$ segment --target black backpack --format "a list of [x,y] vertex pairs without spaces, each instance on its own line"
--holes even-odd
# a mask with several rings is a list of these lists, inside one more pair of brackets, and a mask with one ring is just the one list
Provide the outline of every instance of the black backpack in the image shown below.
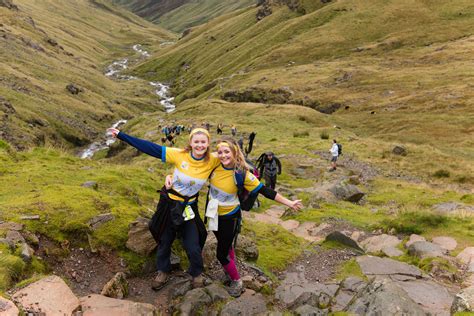
[[341,156],[342,154],[342,145],[338,143],[337,142],[338,150],[338,156]]
[[[245,189],[244,184],[245,177],[245,173],[244,173],[240,171],[235,171],[234,173],[234,177],[238,190],[237,194],[239,199],[240,205],[241,210],[246,211],[250,211],[254,205],[255,202],[258,196],[258,193],[252,193]],[[249,172],[251,171],[247,171],[245,172]]]

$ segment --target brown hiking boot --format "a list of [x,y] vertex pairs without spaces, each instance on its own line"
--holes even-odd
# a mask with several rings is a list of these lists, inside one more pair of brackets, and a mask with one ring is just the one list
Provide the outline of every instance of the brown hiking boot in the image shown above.
[[169,277],[169,274],[165,272],[159,270],[156,276],[152,281],[152,289],[155,290],[159,290],[165,286],[168,281]]
[[202,275],[198,275],[200,276],[194,277],[192,279],[192,287],[195,288],[199,288],[204,287],[204,279]]

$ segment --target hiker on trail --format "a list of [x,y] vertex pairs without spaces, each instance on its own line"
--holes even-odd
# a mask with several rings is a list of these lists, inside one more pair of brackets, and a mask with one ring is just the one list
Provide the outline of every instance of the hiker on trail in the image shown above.
[[231,133],[233,137],[235,137],[237,133],[237,129],[235,125],[231,125]]
[[223,129],[222,131],[223,126],[220,122],[217,126],[217,134],[220,135],[223,133]]
[[157,268],[158,272],[152,283],[152,288],[156,290],[161,288],[167,283],[171,268],[170,257],[172,244],[177,235],[182,239],[183,246],[186,251],[190,264],[188,272],[192,277],[192,283],[194,287],[200,287],[203,283],[202,273],[203,269],[202,249],[208,234],[198,211],[197,197],[201,188],[205,183],[211,173],[221,163],[215,154],[210,154],[210,136],[207,130],[200,128],[195,129],[190,133],[188,145],[183,149],[161,146],[152,142],[136,138],[112,128],[107,130],[112,135],[147,154],[174,165],[173,180],[170,189],[162,188],[160,192],[160,198],[157,209],[150,222],[150,231],[158,244],[157,253]]
[[336,164],[339,154],[340,150],[340,146],[337,142],[336,139],[333,139],[333,143],[331,149],[330,148],[331,158],[331,168],[328,170],[331,171],[331,172],[336,170],[337,166],[337,164]]
[[289,207],[294,210],[300,210],[303,206],[300,200],[289,200],[276,192],[260,183],[258,179],[248,170],[244,157],[235,140],[229,137],[225,137],[217,143],[217,155],[221,163],[212,173],[210,177],[210,184],[206,214],[209,219],[209,230],[213,230],[217,240],[216,256],[230,280],[230,285],[226,288],[230,295],[236,297],[240,296],[243,290],[243,283],[237,270],[235,252],[234,248],[240,228],[242,216],[242,210],[249,211],[258,193]]
[[249,136],[248,143],[248,145],[245,150],[245,156],[247,157],[251,152],[253,147],[253,143],[256,136],[256,134],[255,132],[251,132]]
[[257,161],[257,167],[259,170],[260,178],[262,175],[265,180],[265,185],[269,187],[274,190],[277,182],[277,175],[280,175],[282,169],[280,160],[274,156],[273,152],[269,151],[260,156]]

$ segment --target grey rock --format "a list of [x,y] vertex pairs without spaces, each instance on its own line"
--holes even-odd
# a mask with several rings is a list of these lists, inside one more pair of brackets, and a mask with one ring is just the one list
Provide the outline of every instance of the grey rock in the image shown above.
[[184,295],[191,290],[192,290],[192,286],[191,279],[188,278],[188,279],[181,280],[175,283],[172,288],[171,293],[172,298],[176,298]]
[[12,241],[5,238],[0,238],[0,244],[3,244],[7,246],[11,249],[13,250],[15,248],[15,244]]
[[392,150],[392,153],[396,155],[405,156],[407,155],[407,151],[405,147],[399,145],[395,146]]
[[129,225],[128,239],[126,243],[126,247],[131,250],[139,254],[148,256],[156,247],[156,242],[150,232],[148,226],[149,220],[139,216],[136,220]]
[[34,251],[26,242],[21,244],[21,251],[20,256],[24,262],[30,263],[34,255]]
[[17,231],[12,230],[8,231],[6,235],[6,240],[9,241],[7,242],[15,245],[18,243],[25,243],[25,239],[24,238],[18,231]]
[[74,84],[71,83],[66,86],[66,88],[71,94],[76,95],[80,93],[81,92],[83,92],[83,89],[79,87]]
[[349,201],[355,203],[359,202],[365,194],[361,191],[354,185],[343,182],[340,183],[335,185],[329,189],[330,192],[334,194],[335,197],[341,200]]
[[413,256],[415,256],[422,259],[424,258],[437,257],[441,257],[447,252],[439,246],[430,242],[424,241],[418,241],[411,244],[408,248],[408,253]]
[[474,286],[473,286],[466,288],[456,294],[451,307],[451,313],[464,312],[474,312]]
[[301,306],[305,305],[318,306],[319,304],[319,293],[313,292],[302,292],[292,304],[288,306],[291,309],[295,309]]
[[432,241],[435,244],[448,251],[450,251],[455,250],[457,246],[457,242],[454,238],[446,236],[440,236],[438,237],[434,237]]
[[[96,294],[93,294],[80,298],[81,307],[83,312],[79,315],[88,316],[119,315],[129,315],[152,316],[156,315],[156,309],[153,305],[149,304],[111,298]],[[55,314],[59,316],[64,314]],[[76,316],[80,314],[72,314]]]
[[474,206],[465,205],[457,202],[445,202],[443,203],[437,204],[433,206],[433,211],[439,214],[447,214],[460,211],[464,211],[469,213],[474,212]]
[[251,239],[244,235],[240,234],[239,234],[237,246],[236,251],[238,256],[244,260],[247,261],[255,261],[258,259],[259,253],[256,243]]
[[216,283],[213,283],[205,287],[205,289],[210,297],[211,297],[212,302],[215,302],[229,299],[231,297],[230,296],[226,290],[221,286]]
[[128,291],[129,285],[125,275],[123,272],[119,272],[115,274],[115,275],[103,288],[100,294],[109,297],[121,299],[125,298],[128,294]]
[[448,292],[446,288],[432,281],[422,280],[412,280],[414,281],[397,282],[398,287],[402,288],[412,300],[426,312],[432,315],[448,315],[453,301],[454,296]]
[[362,279],[358,277],[350,276],[352,277],[348,277],[342,281],[341,285],[341,289],[346,290],[352,291],[353,292],[357,292],[359,291],[366,286],[367,286],[367,282],[366,282]]
[[417,241],[425,241],[427,240],[423,237],[415,234],[412,234],[407,242],[406,241],[405,247],[407,248],[412,244]]
[[334,231],[327,235],[325,239],[327,241],[333,241],[352,248],[356,250],[360,253],[365,253],[364,251],[355,240],[338,231]]
[[389,247],[384,247],[382,250],[383,253],[389,257],[396,257],[400,256],[404,254],[404,252],[397,248],[392,246],[387,246]]
[[404,275],[418,278],[422,278],[422,271],[416,267],[408,264],[391,259],[387,258],[382,258],[371,256],[363,256],[355,258],[365,276],[386,275],[386,276],[393,275]]
[[203,288],[196,288],[186,293],[181,303],[176,306],[176,311],[184,315],[197,315],[203,307],[210,305],[212,302],[211,298],[206,292]]
[[295,309],[295,314],[299,316],[321,316],[326,315],[329,313],[327,311],[323,311],[317,308],[310,305],[303,305]]
[[98,183],[94,181],[88,181],[84,182],[81,186],[87,188],[91,188],[95,190],[99,189],[98,188]]
[[266,302],[262,294],[256,294],[252,290],[247,290],[238,298],[226,304],[223,308],[220,315],[223,316],[230,316],[239,315],[243,316],[246,315],[255,315],[261,313],[267,312]]
[[362,291],[357,294],[357,295],[345,310],[350,313],[354,313],[360,315],[417,315],[424,316],[425,312],[401,289],[393,282],[387,279],[375,280]]
[[0,225],[0,230],[2,230],[9,231],[7,230],[19,231],[23,230],[24,226],[24,225],[20,223],[10,222],[1,222]]
[[382,249],[389,247],[396,247],[402,242],[395,236],[384,234],[380,235],[374,236],[368,238],[364,240],[360,243],[363,249],[370,253],[376,253],[382,251]]
[[94,217],[88,221],[88,225],[90,226],[93,231],[97,230],[100,226],[106,223],[115,219],[115,216],[111,213],[104,213],[106,214],[101,214]]
[[25,220],[40,220],[40,215],[24,215],[26,216],[21,216],[20,219]]

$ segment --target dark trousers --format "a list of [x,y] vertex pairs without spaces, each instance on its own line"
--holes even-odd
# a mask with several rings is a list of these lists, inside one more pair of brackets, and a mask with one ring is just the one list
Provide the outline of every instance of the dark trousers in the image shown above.
[[265,174],[264,173],[265,185],[268,187],[274,190],[275,189],[277,176],[276,175],[272,176]]
[[235,235],[237,232],[236,228],[241,216],[241,212],[240,211],[228,217],[224,216],[218,216],[218,231],[214,231],[217,241],[216,257],[223,266],[227,265],[230,262],[229,257],[229,252],[232,246],[234,239]]
[[[157,250],[157,271],[169,272],[171,269],[171,264],[170,260],[172,244],[178,233],[181,237],[183,246],[187,254],[190,264],[188,272],[191,276],[195,277],[199,275],[203,272],[203,267],[202,250],[200,244],[199,234],[196,219],[186,221],[181,225],[177,227],[171,223],[169,216],[160,240]],[[197,210],[197,202],[191,205],[196,216],[200,216]]]

